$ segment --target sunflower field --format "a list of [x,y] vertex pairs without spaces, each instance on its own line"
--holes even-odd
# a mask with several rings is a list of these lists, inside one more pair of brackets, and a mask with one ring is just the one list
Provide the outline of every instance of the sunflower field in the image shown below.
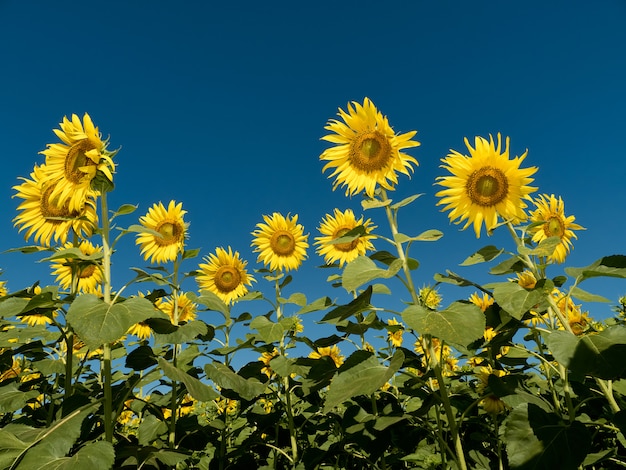
[[[360,197],[363,214],[336,209],[322,219],[312,240],[295,214],[262,214],[249,239],[257,256],[255,268],[229,245],[204,254],[190,246],[183,202],[156,203],[140,216],[135,205],[109,208],[106,196],[113,191],[118,156],[88,115],[65,117],[54,132],[59,140],[42,151],[43,160],[12,189],[19,202],[13,224],[30,244],[10,250],[49,264],[55,283],[8,291],[6,280],[0,281],[0,468],[13,470],[126,469],[597,469],[626,468],[626,296],[608,299],[583,289],[583,281],[594,278],[626,278],[626,255],[610,254],[585,267],[561,266],[565,275],[551,276],[553,265],[564,265],[582,226],[566,213],[563,198],[532,186],[537,167],[526,165],[527,152],[511,156],[509,138],[500,135],[465,139],[466,149],[453,150],[441,160],[442,175],[436,180],[439,209],[474,238],[501,231],[510,236],[508,247],[487,246],[467,256],[462,265],[482,267],[501,281],[484,284],[446,270],[419,288],[414,279],[420,263],[409,252],[417,244],[436,246],[444,233],[431,229],[416,234],[404,233],[400,225],[403,208],[419,202],[420,193],[400,200],[392,200],[394,190],[419,164],[407,151],[420,145],[415,131],[399,134],[369,98],[351,103],[327,123],[320,169],[346,197]],[[312,300],[307,292],[292,292],[290,282],[313,249],[325,262],[329,294]],[[128,267],[135,278],[121,286],[111,273],[118,243],[131,237],[149,268]],[[595,302],[613,303],[614,317],[597,322],[583,306]],[[472,287],[474,295],[443,304],[440,288]],[[323,336],[307,337],[311,322],[324,330]],[[333,300],[338,289],[349,299],[345,302]]]

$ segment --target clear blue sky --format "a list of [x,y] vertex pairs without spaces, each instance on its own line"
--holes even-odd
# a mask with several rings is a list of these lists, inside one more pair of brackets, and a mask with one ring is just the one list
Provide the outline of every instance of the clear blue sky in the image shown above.
[[[320,154],[326,147],[323,125],[350,101],[370,97],[399,133],[416,129],[420,147],[408,151],[421,163],[411,180],[402,177],[395,199],[421,192],[426,195],[401,213],[400,228],[409,235],[435,227],[446,234],[439,242],[414,247],[412,253],[422,264],[415,279],[419,286],[432,282],[432,274],[449,269],[470,277],[477,271],[457,266],[466,257],[487,243],[513,248],[506,233],[476,240],[471,229],[461,233],[435,205],[440,160],[451,148],[464,151],[463,137],[501,133],[511,137],[511,152],[518,155],[528,148],[527,166],[539,166],[535,182],[541,193],[562,195],[567,209],[587,230],[580,233],[567,265],[584,266],[607,254],[626,253],[626,151],[624,145],[626,122],[626,1],[475,1],[210,2],[120,1],[65,2],[0,0],[0,201],[1,251],[26,244],[11,222],[19,201],[11,198],[18,176],[28,176],[34,164],[44,161],[39,152],[56,139],[52,131],[65,115],[89,113],[104,135],[111,135],[111,148],[121,146],[111,208],[127,203],[139,204],[139,211],[120,222],[129,226],[156,201],[182,200],[191,223],[189,247],[200,247],[204,256],[219,246],[231,246],[257,267],[250,245],[251,232],[264,213],[298,213],[312,242],[321,218],[335,208],[360,210],[360,198],[347,199],[321,172]],[[37,257],[3,253],[0,265],[12,291],[41,279],[42,285],[51,282],[48,266],[36,263]],[[323,287],[328,271],[315,268],[323,262],[310,248],[310,257],[292,285],[311,297],[338,294]],[[127,266],[145,266],[130,236],[120,246],[120,256],[115,263],[117,286],[132,277]],[[626,291],[622,281],[582,285],[615,300]],[[467,297],[473,291],[459,289],[446,296],[445,302]],[[610,306],[594,304],[593,317],[609,316]],[[384,228],[382,213],[365,212]],[[549,275],[561,274],[558,266]]]

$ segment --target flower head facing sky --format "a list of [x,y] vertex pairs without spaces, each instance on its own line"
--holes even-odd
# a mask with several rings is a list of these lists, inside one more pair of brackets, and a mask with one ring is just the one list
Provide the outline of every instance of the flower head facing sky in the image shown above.
[[225,304],[230,304],[248,292],[248,287],[254,282],[254,278],[248,274],[246,268],[247,262],[242,260],[238,252],[233,252],[230,246],[227,251],[223,248],[219,247],[215,250],[215,254],[211,254],[205,258],[206,263],[199,264],[200,273],[197,275],[196,280],[201,290],[205,290],[215,293]]
[[523,209],[527,207],[524,201],[536,188],[527,185],[534,180],[529,177],[537,171],[536,167],[521,169],[520,165],[527,156],[527,151],[519,157],[509,159],[509,140],[507,136],[504,151],[501,147],[501,137],[498,133],[497,146],[491,135],[489,140],[476,136],[474,148],[465,138],[465,143],[469,151],[469,157],[453,150],[442,161],[441,167],[449,171],[453,176],[437,177],[438,184],[447,188],[435,194],[442,199],[436,205],[444,205],[443,211],[450,211],[448,216],[451,221],[458,224],[464,222],[463,230],[473,224],[477,238],[479,238],[483,222],[488,232],[495,228],[498,222],[498,217],[515,223],[526,220],[527,216]]
[[327,149],[321,154],[320,159],[327,162],[321,171],[332,170],[329,178],[335,178],[333,190],[339,186],[346,187],[346,195],[354,195],[364,191],[369,197],[373,197],[377,186],[390,190],[398,183],[397,172],[410,176],[413,166],[418,164],[416,159],[400,151],[404,149],[419,146],[419,142],[411,140],[417,132],[413,131],[396,135],[388,122],[387,117],[382,115],[369,98],[365,98],[363,104],[356,102],[348,103],[347,112],[340,108],[338,114],[342,120],[331,119],[325,127],[331,133],[321,138],[336,145]]
[[[365,221],[362,216],[358,221],[350,208],[342,212],[336,208],[333,215],[327,214],[322,221],[318,230],[322,236],[316,237],[317,253],[324,258],[326,264],[331,264],[335,262],[339,262],[339,267],[352,261],[360,255],[365,255],[366,251],[370,251],[375,249],[370,240],[373,238],[371,231],[376,228],[369,219]],[[365,234],[347,243],[332,243],[336,240],[344,236],[349,232],[359,226],[363,227]]]
[[532,240],[537,243],[551,237],[559,237],[561,241],[556,247],[552,255],[548,257],[549,261],[560,263],[564,261],[570,250],[572,245],[572,238],[578,238],[572,230],[585,230],[582,226],[574,223],[575,216],[565,216],[564,207],[564,203],[561,197],[557,198],[553,195],[549,195],[543,194],[532,200],[537,208],[530,213],[530,221],[538,224],[530,227],[529,231],[532,235]]
[[178,254],[183,252],[187,231],[188,225],[184,220],[184,216],[186,211],[182,209],[182,203],[177,203],[173,200],[169,202],[167,209],[161,202],[155,204],[148,210],[147,214],[139,219],[142,226],[152,231],[158,232],[159,235],[147,231],[139,234],[136,239],[136,244],[141,246],[141,252],[145,260],[150,260],[151,263],[162,263],[173,261],[177,258]]
[[301,264],[306,257],[306,250],[309,246],[307,240],[309,235],[305,235],[303,226],[297,223],[298,215],[284,217],[279,213],[274,213],[270,216],[264,215],[264,223],[257,223],[257,230],[251,233],[254,237],[252,244],[254,251],[259,253],[257,261],[262,263],[271,270],[283,270],[287,271],[298,269]]

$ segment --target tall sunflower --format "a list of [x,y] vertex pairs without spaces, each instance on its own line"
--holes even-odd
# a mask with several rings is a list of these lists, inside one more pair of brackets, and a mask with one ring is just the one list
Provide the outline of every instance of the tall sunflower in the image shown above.
[[419,165],[416,159],[400,151],[404,149],[419,146],[419,142],[411,140],[418,131],[412,131],[402,134],[395,134],[387,119],[375,106],[369,98],[365,98],[362,106],[357,102],[348,103],[347,112],[339,108],[339,115],[343,122],[332,118],[324,128],[332,133],[321,139],[338,145],[327,149],[320,155],[320,160],[327,161],[322,170],[332,169],[333,171],[329,178],[336,177],[333,186],[333,190],[339,186],[346,187],[346,195],[353,195],[365,191],[369,197],[373,197],[377,184],[385,189],[392,190],[398,181],[396,171],[409,176],[413,169],[412,165]]
[[467,138],[464,140],[471,156],[467,156],[453,150],[441,161],[445,163],[441,167],[449,171],[453,176],[437,177],[437,184],[448,188],[438,192],[435,196],[443,198],[436,205],[445,205],[443,211],[451,210],[448,216],[452,222],[459,223],[465,221],[464,230],[472,223],[477,237],[479,238],[483,221],[488,232],[497,226],[498,217],[517,223],[526,219],[524,198],[537,189],[527,185],[534,180],[529,177],[537,171],[536,167],[521,169],[520,165],[527,155],[527,151],[519,157],[509,159],[509,140],[507,136],[504,152],[501,148],[501,137],[498,133],[497,147],[491,135],[489,141],[481,137],[476,137],[473,149]]
[[530,213],[530,221],[539,224],[529,227],[529,233],[533,234],[532,241],[538,243],[549,237],[559,237],[561,241],[555,249],[552,255],[548,257],[549,261],[560,263],[564,261],[570,250],[572,245],[572,238],[578,238],[572,230],[585,230],[582,226],[574,223],[575,216],[565,216],[564,207],[564,203],[561,197],[557,198],[553,195],[549,195],[543,194],[532,200],[537,208]]
[[41,152],[46,158],[46,166],[50,179],[56,182],[50,197],[62,208],[66,203],[70,211],[79,211],[87,198],[92,197],[95,193],[90,185],[99,173],[105,177],[112,183],[115,166],[112,157],[113,153],[106,151],[107,141],[102,139],[99,131],[86,112],[82,120],[74,113],[70,121],[66,116],[60,124],[60,129],[53,130],[62,143],[48,144],[47,149]]
[[298,215],[284,217],[279,213],[274,213],[270,216],[263,215],[265,223],[257,223],[257,229],[252,234],[254,238],[251,246],[255,247],[253,251],[259,253],[257,261],[262,262],[272,270],[283,270],[287,271],[297,269],[306,257],[306,250],[309,246],[307,240],[309,234],[305,235],[303,226],[297,223]]
[[[327,214],[321,223],[318,229],[322,236],[316,237],[317,253],[324,258],[326,264],[331,264],[338,261],[340,266],[350,262],[360,255],[364,255],[369,250],[373,250],[374,247],[370,240],[374,237],[370,233],[376,228],[369,219],[365,221],[363,217],[357,220],[352,210],[348,209],[343,212],[334,208],[334,215]],[[343,243],[334,243],[334,241],[342,237],[347,233],[359,226],[363,227],[365,234],[349,242]]]
[[[160,202],[155,204],[148,210],[147,214],[139,219],[140,224],[150,230],[137,235],[136,244],[141,246],[141,253],[146,261],[149,258],[151,263],[163,263],[175,260],[179,253],[183,252],[188,225],[183,218],[186,211],[182,209],[182,203],[177,204],[172,199],[167,208]],[[153,233],[157,231],[159,235]]]
[[[92,263],[74,259],[61,259],[51,264],[52,274],[56,276],[56,280],[63,289],[71,289],[73,273],[77,278],[77,292],[88,293],[98,293],[97,287],[102,284],[103,278],[101,267],[95,262]],[[85,256],[91,256],[102,252],[101,246],[95,246],[90,242],[86,240],[77,245],[79,249]],[[73,242],[67,242],[61,249],[68,249],[74,247]]]
[[238,252],[233,252],[230,246],[227,251],[219,246],[214,253],[205,258],[206,263],[199,264],[200,274],[197,275],[196,280],[201,290],[207,290],[217,295],[224,303],[228,304],[232,303],[238,298],[246,294],[249,289],[245,286],[250,286],[255,281],[253,277],[248,275],[246,268],[247,262],[242,260]]
[[13,220],[15,226],[19,226],[19,232],[26,230],[25,239],[34,238],[34,242],[46,246],[50,246],[53,239],[57,242],[64,244],[72,230],[79,237],[90,237],[98,223],[95,198],[88,196],[83,202],[84,204],[75,210],[69,209],[69,202],[59,207],[52,199],[52,193],[58,183],[49,180],[45,166],[41,166],[35,166],[30,179],[20,178],[24,183],[12,188],[17,191],[13,197],[17,197],[23,200],[16,209],[20,212]]

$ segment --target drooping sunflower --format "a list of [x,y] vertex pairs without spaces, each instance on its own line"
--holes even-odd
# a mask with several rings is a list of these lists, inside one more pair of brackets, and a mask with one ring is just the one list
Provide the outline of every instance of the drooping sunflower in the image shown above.
[[187,293],[183,293],[178,296],[177,301],[177,306],[174,297],[169,297],[166,299],[160,298],[155,302],[155,306],[170,317],[171,322],[175,325],[175,315],[178,314],[178,322],[190,322],[196,318],[197,306],[196,304],[192,302]]
[[66,116],[60,124],[60,129],[54,129],[55,133],[63,143],[48,144],[47,149],[39,153],[46,155],[46,169],[51,180],[56,182],[50,197],[61,207],[67,206],[69,211],[79,211],[87,199],[97,193],[90,187],[99,172],[112,183],[115,166],[112,157],[113,153],[106,151],[107,141],[103,140],[98,129],[93,123],[89,115],[86,112],[82,120],[74,113],[70,121]]
[[186,237],[188,225],[183,218],[186,211],[182,209],[182,203],[177,204],[172,199],[167,208],[160,202],[155,204],[148,210],[147,214],[139,219],[141,225],[150,230],[158,232],[160,236],[148,231],[138,234],[135,243],[141,247],[141,253],[146,261],[149,259],[151,263],[162,263],[172,261],[184,250],[184,244]]
[[538,243],[549,237],[559,237],[561,240],[548,260],[560,263],[564,261],[572,246],[572,238],[578,238],[572,230],[585,230],[582,226],[574,223],[575,216],[565,216],[564,207],[564,203],[561,197],[557,198],[553,195],[543,194],[532,200],[537,208],[529,214],[531,222],[542,224],[529,227],[529,233],[533,234],[532,241]]
[[34,242],[46,246],[50,246],[53,240],[64,244],[72,231],[81,238],[91,236],[98,223],[95,198],[86,196],[81,207],[76,210],[71,210],[68,203],[60,207],[50,197],[57,184],[49,180],[44,166],[35,166],[30,179],[22,178],[23,183],[12,188],[17,191],[14,196],[23,199],[17,209],[20,213],[13,219],[14,225],[19,227],[19,232],[26,230],[24,239],[34,238]]
[[[317,253],[324,258],[326,264],[331,264],[338,261],[340,267],[352,261],[360,255],[364,255],[366,252],[375,249],[370,240],[374,237],[370,233],[376,228],[369,219],[365,221],[363,217],[357,220],[352,210],[348,209],[343,212],[338,209],[334,209],[334,215],[326,214],[318,229],[322,236],[316,237]],[[343,243],[332,243],[336,240],[342,237],[347,233],[359,226],[363,227],[365,234],[360,236],[349,242]]]
[[465,141],[470,157],[453,150],[442,161],[441,167],[449,171],[453,176],[437,177],[437,184],[448,188],[438,192],[436,196],[442,198],[436,205],[446,205],[441,211],[451,211],[448,215],[450,221],[458,224],[464,222],[463,230],[472,224],[479,239],[483,221],[488,232],[497,226],[498,217],[515,223],[526,220],[527,216],[523,209],[527,207],[523,199],[538,188],[528,186],[534,179],[529,177],[537,171],[537,167],[523,168],[519,166],[527,156],[528,150],[519,157],[509,159],[509,137],[502,152],[500,134],[498,134],[497,147],[491,135],[489,141],[481,137],[476,137],[474,149],[466,137]]
[[263,215],[265,223],[257,223],[257,230],[251,233],[254,237],[252,244],[254,251],[259,253],[257,262],[262,262],[271,270],[283,270],[287,271],[298,269],[302,262],[306,257],[306,250],[309,246],[307,240],[309,234],[305,235],[303,226],[297,223],[298,217],[297,215],[287,217],[275,212],[271,216]]
[[[101,268],[97,261],[90,263],[84,261],[73,259],[61,259],[51,264],[52,274],[56,276],[56,280],[63,289],[71,289],[73,274],[77,279],[77,292],[88,293],[96,293],[98,286],[102,284],[103,276]],[[91,256],[102,252],[101,246],[95,246],[90,242],[86,240],[77,245],[79,249],[85,256]],[[74,247],[73,242],[67,242],[61,249],[68,249]]]
[[206,262],[199,264],[200,274],[197,275],[196,280],[201,290],[207,290],[217,295],[224,303],[229,304],[233,303],[236,299],[244,295],[248,292],[248,287],[255,281],[253,277],[248,274],[246,268],[247,262],[242,260],[238,252],[233,252],[230,246],[227,252],[224,248],[218,247],[215,253],[204,258]]
[[139,322],[132,326],[128,329],[127,334],[137,336],[141,340],[149,339],[152,335],[152,330],[148,324],[144,322]]
[[480,404],[487,413],[494,414],[499,414],[505,411],[508,407],[504,401],[494,394],[488,392],[488,384],[490,376],[502,377],[508,374],[506,371],[492,368],[491,365],[479,367],[478,371],[476,375],[478,379],[477,388],[477,392],[482,395],[485,395],[481,401]]
[[377,185],[385,189],[393,190],[398,181],[397,172],[410,176],[412,165],[419,165],[416,159],[400,151],[404,149],[419,146],[419,142],[411,140],[418,131],[412,131],[402,134],[395,134],[387,119],[375,106],[369,98],[365,98],[363,104],[356,102],[347,105],[347,113],[340,108],[338,114],[344,122],[332,118],[324,128],[333,133],[321,138],[336,145],[327,149],[320,155],[320,160],[327,161],[322,170],[332,169],[333,171],[329,178],[335,177],[333,190],[339,186],[346,187],[346,195],[353,195],[365,191],[369,197],[373,197]]
[[324,356],[327,356],[331,358],[337,368],[341,366],[344,361],[344,357],[341,353],[337,345],[335,345],[328,347],[318,347],[316,351],[311,352],[308,357],[314,359],[319,359]]

